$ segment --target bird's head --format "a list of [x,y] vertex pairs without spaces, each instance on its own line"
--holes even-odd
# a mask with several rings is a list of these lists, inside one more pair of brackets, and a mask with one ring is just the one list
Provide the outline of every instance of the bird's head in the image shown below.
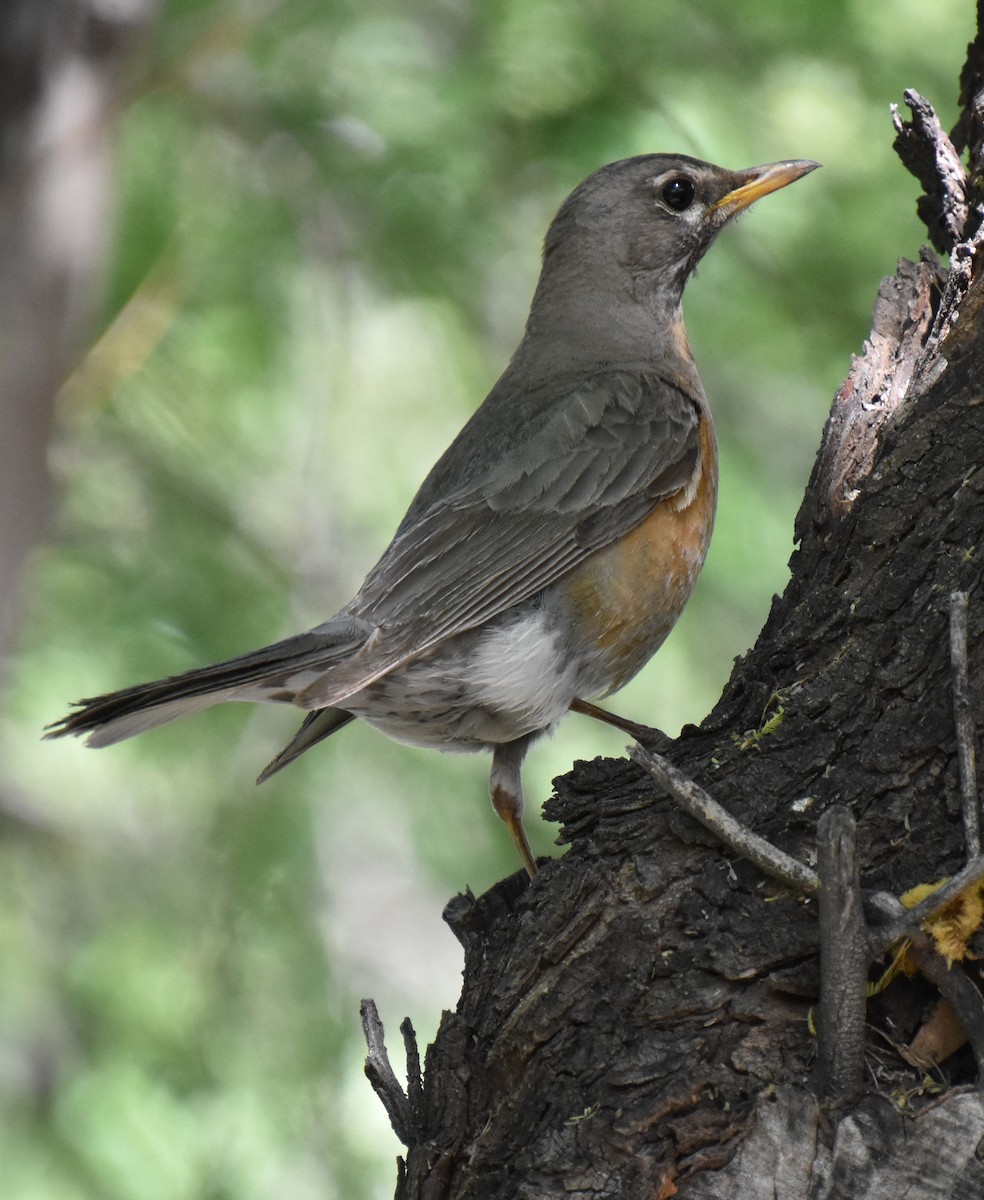
[[679,299],[684,283],[722,227],[760,198],[793,182],[820,165],[808,160],[792,160],[732,171],[680,154],[653,154],[617,161],[593,173],[568,197],[555,218],[545,239],[544,272],[567,272],[585,280],[612,281],[619,276],[640,290],[662,289]]

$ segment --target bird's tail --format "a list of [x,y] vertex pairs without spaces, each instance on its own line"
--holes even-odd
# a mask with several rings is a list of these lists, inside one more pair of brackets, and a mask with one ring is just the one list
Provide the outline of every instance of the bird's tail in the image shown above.
[[310,631],[226,661],[79,702],[74,711],[47,727],[46,737],[55,738],[67,735],[87,735],[87,744],[94,747],[108,746],[183,716],[228,700],[275,701],[289,702],[319,675],[349,657],[365,644],[373,629],[367,622],[341,616]]

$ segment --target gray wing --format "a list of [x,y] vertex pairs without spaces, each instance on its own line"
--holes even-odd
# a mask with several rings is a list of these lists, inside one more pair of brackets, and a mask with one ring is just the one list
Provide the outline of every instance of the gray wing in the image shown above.
[[[457,476],[465,481],[422,509],[417,497],[412,512],[346,612],[377,627],[377,635],[349,662],[319,703],[333,702],[446,638],[475,627],[530,598],[562,577],[595,551],[615,541],[646,517],[660,500],[691,484],[699,463],[700,400],[677,383],[653,373],[618,371],[595,375],[546,405],[540,395],[533,398],[534,419],[510,439],[512,449],[475,468],[474,438],[466,425],[463,446],[470,457]],[[456,441],[431,473],[447,476],[457,464],[447,460],[463,453]]]

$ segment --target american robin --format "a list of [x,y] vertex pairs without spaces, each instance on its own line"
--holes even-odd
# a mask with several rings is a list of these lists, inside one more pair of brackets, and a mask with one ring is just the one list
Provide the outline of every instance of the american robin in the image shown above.
[[798,159],[733,172],[682,155],[652,154],[615,162],[593,173],[566,199],[546,234],[541,272],[522,340],[502,377],[425,479],[389,546],[349,605],[314,629],[227,661],[80,702],[47,735],[88,734],[88,745],[105,746],[225,700],[291,702],[308,713],[295,738],[260,774],[261,782],[357,716],[399,741],[446,750],[492,750],[490,795],[531,877],[537,869],[522,825],[521,765],[529,746],[573,709],[620,723],[591,703],[618,690],[649,660],[668,634],[693,589],[709,543],[715,510],[717,463],[713,423],[684,329],[681,302],[685,283],[721,228],[756,200],[800,178],[819,164]]

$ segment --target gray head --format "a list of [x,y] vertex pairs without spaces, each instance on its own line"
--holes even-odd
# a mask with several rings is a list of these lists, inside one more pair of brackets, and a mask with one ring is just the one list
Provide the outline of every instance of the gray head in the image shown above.
[[789,184],[819,166],[810,160],[791,160],[733,172],[680,154],[652,154],[618,161],[596,171],[571,193],[559,210],[546,235],[542,270],[527,328],[527,338],[560,336],[562,328],[576,328],[581,339],[608,314],[628,334],[635,325],[677,320],[684,284],[718,233],[733,218],[759,198]]

